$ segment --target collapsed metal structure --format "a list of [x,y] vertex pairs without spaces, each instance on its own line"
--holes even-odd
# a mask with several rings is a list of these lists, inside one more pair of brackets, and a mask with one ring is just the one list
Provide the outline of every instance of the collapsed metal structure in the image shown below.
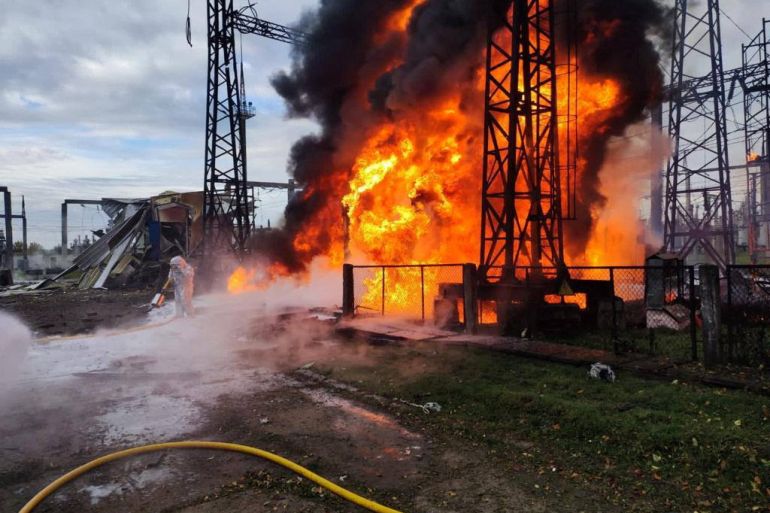
[[[698,248],[723,270],[735,260],[732,201],[726,118],[726,101],[721,36],[719,0],[697,3],[686,0],[675,0],[674,49],[672,57],[669,120],[669,133],[673,141],[673,152],[666,171],[666,189],[664,239],[666,250],[677,254],[684,260]],[[692,76],[687,70],[709,70],[706,76]]]
[[253,228],[251,219],[254,206],[254,198],[248,181],[246,155],[245,121],[254,115],[253,110],[244,97],[243,78],[237,57],[235,37],[236,31],[242,34],[253,34],[291,44],[305,44],[306,36],[300,31],[259,19],[252,5],[239,10],[234,9],[233,0],[208,0],[208,70],[204,194],[204,239],[202,250],[204,256],[221,251],[233,251],[239,258],[244,255]]

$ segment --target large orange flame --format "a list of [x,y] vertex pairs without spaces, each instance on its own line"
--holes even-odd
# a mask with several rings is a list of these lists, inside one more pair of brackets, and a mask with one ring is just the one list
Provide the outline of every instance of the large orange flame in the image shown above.
[[[301,253],[311,254],[321,233],[334,239],[328,260],[338,266],[344,258],[343,240],[347,241],[349,258],[357,263],[394,264],[476,262],[479,254],[481,170],[483,149],[483,115],[484,75],[480,65],[478,73],[472,80],[477,98],[470,104],[460,93],[445,91],[431,104],[411,109],[397,110],[375,130],[365,133],[352,169],[338,173],[339,183],[325,184],[341,194],[342,205],[328,205],[322,216],[295,237],[294,248]],[[609,77],[593,77],[581,72],[578,102],[581,133],[590,134],[607,131],[606,123],[625,98],[619,83]],[[427,303],[429,312],[439,284],[450,278],[436,273],[421,277],[418,269],[371,276],[367,282],[368,294],[375,304],[384,277],[388,282],[386,303],[390,309],[419,296],[421,279],[429,293]],[[613,253],[625,255],[625,250],[606,242],[607,234],[616,230],[629,231],[627,226],[605,227],[593,234],[588,253],[572,251],[567,243],[567,257],[570,264],[603,264],[613,259]],[[262,282],[243,268],[231,277],[231,292],[262,287]],[[415,0],[411,5],[395,15],[387,27],[391,32],[405,32],[413,11],[423,1]],[[561,84],[559,110],[566,109],[567,84]],[[616,23],[597,27],[595,37],[616,29]],[[577,160],[578,182],[586,162]],[[341,209],[347,219],[347,234],[343,235]]]

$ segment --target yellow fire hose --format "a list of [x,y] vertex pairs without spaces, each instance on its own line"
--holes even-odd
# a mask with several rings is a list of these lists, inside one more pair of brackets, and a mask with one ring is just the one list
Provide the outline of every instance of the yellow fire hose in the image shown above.
[[379,504],[349,491],[316,474],[309,470],[285,458],[263,450],[243,445],[228,443],[200,441],[187,441],[156,444],[138,447],[112,453],[96,459],[73,470],[51,483],[37,494],[21,509],[18,513],[30,513],[48,497],[57,491],[61,487],[88,472],[105,464],[121,459],[133,456],[170,449],[205,449],[218,450],[241,453],[261,458],[281,466],[311,481],[344,499],[365,509],[379,513],[401,513],[401,512]]

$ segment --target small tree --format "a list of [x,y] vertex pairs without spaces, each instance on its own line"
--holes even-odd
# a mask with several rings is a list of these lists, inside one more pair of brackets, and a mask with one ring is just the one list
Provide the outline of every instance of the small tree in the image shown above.
[[[33,255],[39,253],[43,249],[41,244],[36,242],[32,242],[28,244],[28,254]],[[18,255],[23,254],[24,246],[22,241],[14,241],[14,253]]]

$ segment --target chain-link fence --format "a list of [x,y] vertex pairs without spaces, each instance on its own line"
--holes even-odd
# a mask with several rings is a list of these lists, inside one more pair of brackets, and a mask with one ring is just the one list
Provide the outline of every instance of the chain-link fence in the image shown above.
[[759,365],[770,366],[770,266],[753,266],[729,266],[725,277],[726,285],[723,295],[726,302],[722,312],[728,335],[722,339],[722,353],[728,362],[755,366]]
[[539,330],[549,338],[568,344],[609,350],[667,356],[679,360],[698,359],[697,339],[699,328],[696,312],[697,306],[695,268],[664,262],[657,266],[591,267],[571,267],[561,286],[559,294],[545,295],[546,303],[566,305],[579,309],[580,325],[562,323],[565,329]]
[[[541,336],[564,343],[624,352],[644,353],[670,357],[676,360],[698,360],[702,328],[699,275],[695,267],[682,265],[678,260],[661,260],[653,265],[630,267],[571,267],[567,273],[517,268],[514,280],[521,289],[545,287],[544,303],[538,307],[536,332]],[[475,300],[477,281],[473,265],[449,264],[443,265],[375,266],[350,266],[349,312],[359,315],[389,316],[430,322],[445,328],[459,328],[500,330],[501,305],[497,299],[481,295]],[[730,266],[722,279],[721,302],[723,329],[721,339],[723,360],[728,363],[770,366],[770,266]],[[465,305],[476,305],[475,322],[472,327],[465,322]]]
[[432,320],[443,326],[458,326],[464,324],[463,300],[463,265],[457,264],[441,265],[377,266],[358,266],[353,268],[353,300],[356,315],[373,314],[425,321]]

